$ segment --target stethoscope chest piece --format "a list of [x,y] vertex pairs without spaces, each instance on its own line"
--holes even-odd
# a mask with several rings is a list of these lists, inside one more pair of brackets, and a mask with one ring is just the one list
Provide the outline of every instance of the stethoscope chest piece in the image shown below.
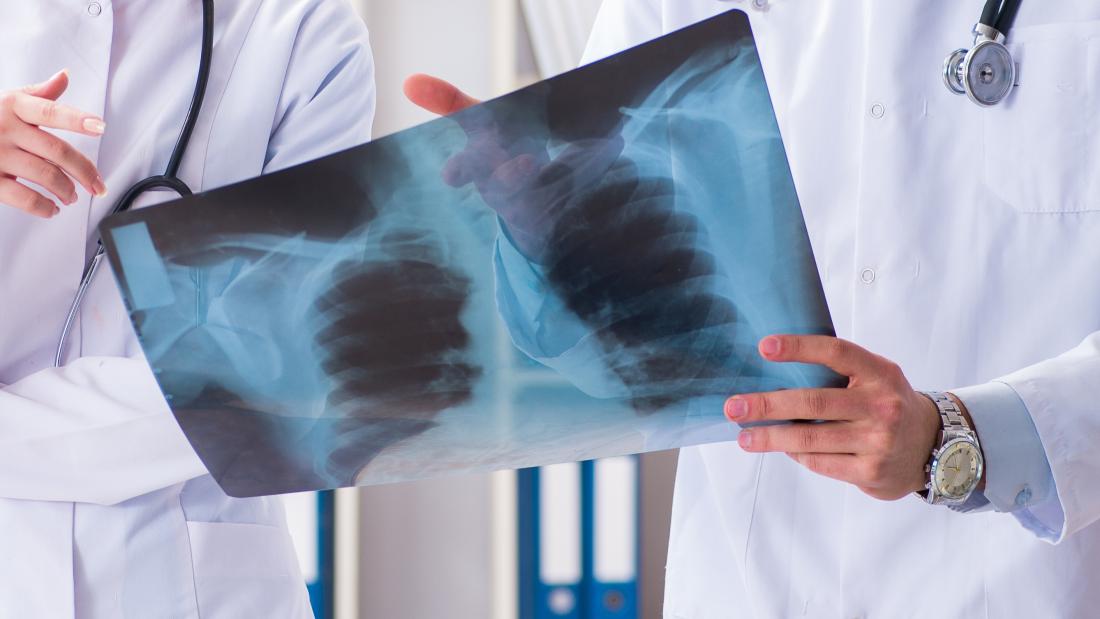
[[943,79],[948,91],[958,95],[965,95],[976,104],[983,107],[990,107],[1001,103],[1011,92],[1017,81],[1017,67],[1012,55],[1004,43],[1019,11],[1022,0],[987,0],[980,21],[973,27],[974,45],[970,50],[960,49],[951,52],[945,60],[943,68]]
[[945,84],[950,91],[960,95],[964,94],[973,102],[984,107],[996,106],[1008,96],[1016,82],[1016,66],[1011,54],[1004,44],[997,40],[980,40],[971,50],[960,49],[953,52],[945,59],[943,76]]

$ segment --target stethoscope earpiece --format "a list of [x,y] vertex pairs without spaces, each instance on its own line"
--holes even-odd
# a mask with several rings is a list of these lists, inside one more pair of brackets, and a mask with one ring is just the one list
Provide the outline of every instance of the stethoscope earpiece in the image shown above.
[[974,28],[975,40],[972,50],[959,49],[950,53],[945,60],[943,68],[943,80],[948,90],[957,95],[965,95],[972,101],[982,107],[989,107],[999,104],[1007,97],[1016,83],[1017,69],[1012,54],[1003,43],[1018,11],[1021,0],[988,0],[981,20]]

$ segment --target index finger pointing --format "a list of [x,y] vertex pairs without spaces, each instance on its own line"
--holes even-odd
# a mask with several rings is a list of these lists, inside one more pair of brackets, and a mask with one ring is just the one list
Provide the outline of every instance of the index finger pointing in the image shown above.
[[32,96],[25,93],[16,93],[13,102],[13,110],[20,119],[30,125],[58,129],[80,133],[91,136],[101,136],[106,128],[103,120],[96,116],[48,99]]
[[759,345],[759,350],[762,356],[769,361],[805,363],[825,366],[845,376],[851,377],[872,372],[879,362],[879,357],[853,343],[832,336],[819,336],[783,335],[764,338]]

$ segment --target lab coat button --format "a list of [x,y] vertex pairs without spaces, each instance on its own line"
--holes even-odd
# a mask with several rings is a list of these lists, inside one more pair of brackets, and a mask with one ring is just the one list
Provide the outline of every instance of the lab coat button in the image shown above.
[[871,116],[876,119],[880,119],[884,117],[886,110],[885,104],[880,103],[874,103],[871,107],[870,112]]
[[877,276],[876,271],[870,268],[867,268],[862,271],[861,275],[861,279],[864,283],[869,285],[875,282]]
[[92,2],[87,6],[87,10],[88,14],[92,17],[98,17],[102,12],[102,7],[100,3],[96,2]]
[[757,10],[763,11],[769,9],[769,0],[752,0],[752,7]]

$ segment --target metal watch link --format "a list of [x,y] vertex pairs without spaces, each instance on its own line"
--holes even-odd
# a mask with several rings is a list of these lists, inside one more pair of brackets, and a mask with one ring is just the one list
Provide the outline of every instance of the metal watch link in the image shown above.
[[984,473],[984,459],[976,433],[970,426],[956,402],[948,394],[937,392],[921,392],[937,406],[942,422],[942,431],[938,442],[925,469],[929,479],[924,491],[917,494],[930,504],[956,506],[965,503],[978,486]]

